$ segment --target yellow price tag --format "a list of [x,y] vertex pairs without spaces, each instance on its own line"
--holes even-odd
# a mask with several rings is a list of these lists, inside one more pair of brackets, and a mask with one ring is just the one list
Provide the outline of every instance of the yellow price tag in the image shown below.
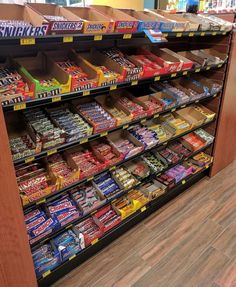
[[47,270],[49,271],[44,272],[42,275],[43,278],[47,277],[50,273],[51,275],[51,270]]
[[159,81],[160,80],[160,76],[156,76],[154,79],[154,81]]
[[154,117],[154,118],[158,118],[159,116],[159,114],[155,114]]
[[21,38],[20,41],[20,45],[35,45],[35,38]]
[[109,169],[111,171],[116,169],[116,166],[114,166]]
[[49,156],[53,154],[57,153],[57,149],[53,149],[55,150],[49,150],[47,153],[48,157]]
[[185,108],[186,106],[187,105],[182,105],[181,108]]
[[56,96],[52,98],[52,102],[56,102],[61,101],[61,96]]
[[206,165],[205,168],[208,169],[209,167],[209,165]]
[[142,124],[146,122],[148,120],[146,119],[142,119],[141,122]]
[[206,70],[210,70],[212,68],[208,66],[207,68],[206,66]]
[[71,224],[67,226],[66,225],[66,229],[70,229],[73,225]]
[[201,32],[200,36],[205,36],[205,32]]
[[15,112],[16,111],[26,109],[26,103],[18,103],[20,104],[15,104],[13,108]]
[[183,186],[186,182],[186,180],[182,180],[182,184]]
[[200,68],[199,68],[195,70],[196,73],[200,72]]
[[184,71],[183,74],[183,75],[187,75],[188,73],[188,71]]
[[189,37],[192,37],[196,34],[194,32],[190,32],[189,35]]
[[70,258],[69,256],[69,261],[70,261],[76,257],[76,254],[72,255]]
[[136,81],[132,81],[131,84],[131,86],[137,85],[138,83],[137,79]]
[[218,95],[216,94],[212,97],[214,98]]
[[212,34],[214,37],[217,33],[218,32],[212,32]]
[[129,127],[128,123],[127,125],[125,125],[124,124],[123,129],[127,129]]
[[83,91],[83,96],[87,96],[90,95],[90,90],[85,90],[87,91]]
[[25,163],[27,163],[31,162],[35,160],[35,157],[28,157],[30,158],[25,159]]
[[132,34],[124,34],[123,37],[123,39],[131,39],[132,38]]
[[222,64],[220,64],[217,66],[218,68],[222,67]]
[[143,212],[147,209],[145,205],[144,207],[141,208],[141,212]]
[[80,140],[80,144],[84,144],[84,143],[88,142],[88,138],[85,138]]
[[94,41],[98,41],[102,40],[103,36],[102,38],[102,35],[95,35],[94,37]]
[[222,35],[226,35],[227,32],[226,31],[222,33]]
[[164,142],[163,145],[167,145],[168,142]]
[[172,73],[171,75],[171,79],[172,78],[177,76],[177,73]]
[[100,137],[103,137],[108,135],[108,132],[102,132],[104,133],[100,133]]
[[112,85],[111,87],[110,85],[110,90],[116,90],[117,89],[117,85]]
[[176,111],[176,108],[172,108],[174,109],[171,109],[171,113],[172,112]]
[[176,37],[182,37],[182,33],[178,33],[177,32]]
[[91,245],[94,245],[100,240],[98,238],[94,239],[92,242],[91,240]]
[[92,177],[87,178],[87,181],[90,181],[94,179],[94,176],[90,176]]
[[46,202],[46,199],[42,199],[42,200],[36,202],[36,205],[39,205]]
[[163,33],[162,36],[164,37],[168,37],[168,33]]
[[196,100],[195,103],[198,103],[199,101],[200,100]]
[[63,43],[69,43],[73,42],[73,36],[64,36],[63,39]]

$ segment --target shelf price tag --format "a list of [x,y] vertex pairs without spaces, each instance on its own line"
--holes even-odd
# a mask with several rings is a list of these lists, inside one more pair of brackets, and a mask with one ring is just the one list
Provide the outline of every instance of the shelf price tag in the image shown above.
[[43,279],[44,278],[51,274],[51,270],[47,270],[49,271],[44,272],[42,275]]
[[216,94],[212,96],[214,97],[213,98],[217,97],[217,94]]
[[212,68],[209,66],[205,68],[207,69],[205,70],[210,70]]
[[187,105],[182,105],[181,108],[185,108],[186,106]]
[[102,40],[103,36],[101,35],[95,35],[94,37],[94,41],[98,41]]
[[132,34],[124,34],[123,37],[123,39],[131,39],[132,38]]
[[130,126],[127,124],[123,126],[123,129],[126,129]]
[[172,112],[176,111],[176,108],[172,108],[174,109],[171,109],[171,113]]
[[159,114],[155,114],[153,117],[154,119],[159,117]]
[[201,36],[205,36],[205,32],[201,32],[200,35]]
[[26,109],[26,103],[18,103],[20,104],[16,104],[13,106],[13,110],[16,111]]
[[70,229],[73,225],[71,224],[67,226],[66,225],[66,229]]
[[88,138],[85,138],[80,140],[80,144],[82,144],[88,142]]
[[76,257],[76,254],[72,255],[70,258],[69,256],[69,261],[70,261]]
[[147,209],[146,206],[144,206],[141,208],[141,212],[147,211],[145,210]]
[[156,76],[154,79],[154,81],[159,81],[160,80],[160,76]]
[[206,165],[205,168],[208,169],[209,167],[209,165]]
[[137,79],[136,81],[132,81],[131,84],[131,86],[137,85],[138,83]]
[[90,90],[87,90],[83,91],[83,96],[87,96],[90,95]]
[[111,171],[112,171],[116,169],[116,166],[114,166],[109,169]]
[[20,45],[35,45],[35,38],[21,38],[20,41]]
[[26,159],[25,158],[25,163],[29,163],[35,160],[35,157],[30,157]]
[[87,181],[90,181],[94,179],[94,176],[90,176],[92,177],[87,178]]
[[177,76],[177,73],[172,73],[171,75],[171,79],[172,78]]
[[200,68],[199,68],[195,70],[195,74],[196,73],[200,72]]
[[196,100],[195,103],[198,103],[199,101],[200,100]]
[[42,200],[36,202],[36,205],[39,205],[46,202],[46,199],[42,199]]
[[112,85],[111,87],[110,85],[110,90],[116,90],[117,89],[117,85]]
[[188,71],[184,71],[183,74],[183,75],[187,75],[188,73]]
[[166,38],[167,36],[168,38],[168,33],[163,33],[162,36]]
[[91,245],[94,245],[100,240],[98,238],[94,239],[92,242],[91,240]]
[[73,41],[73,36],[64,36],[63,39],[63,43],[72,43]]
[[226,35],[228,33],[226,31],[222,33],[222,35]]
[[186,184],[186,180],[182,180],[182,185]]
[[168,142],[164,142],[163,145],[167,145]]
[[146,122],[148,120],[146,119],[142,119],[141,122],[142,124]]
[[176,37],[182,37],[182,33],[178,33],[177,32]]
[[192,37],[196,34],[194,32],[190,32],[189,35],[189,37]]
[[52,98],[52,102],[57,102],[61,101],[61,96],[56,96]]
[[48,157],[49,156],[53,154],[57,153],[57,149],[53,149],[55,150],[49,150],[47,153]]
[[217,33],[218,32],[212,32],[212,36],[215,36]]
[[220,64],[217,66],[218,68],[222,67],[222,64]]
[[108,132],[107,131],[105,132],[100,133],[100,137],[103,137],[108,135]]

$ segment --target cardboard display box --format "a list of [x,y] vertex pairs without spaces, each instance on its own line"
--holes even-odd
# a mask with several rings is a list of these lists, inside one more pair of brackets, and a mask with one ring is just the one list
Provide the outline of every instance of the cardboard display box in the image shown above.
[[206,121],[206,117],[204,116],[193,107],[191,106],[180,110],[176,111],[176,114],[181,118],[186,121],[191,125],[190,129],[194,128],[201,125]]
[[[98,75],[96,70],[95,70],[85,61],[74,51],[73,50],[69,51],[65,50],[58,50],[56,51],[49,51],[45,52],[48,58],[52,61],[54,65],[56,65],[61,72],[67,75],[67,76],[70,80],[71,84],[70,89],[71,92],[79,91],[87,89],[89,89],[97,87],[98,83]],[[83,72],[87,74],[87,79],[82,79],[84,80],[78,81],[78,80],[75,74],[75,78],[68,73],[63,70],[57,63],[61,62],[65,62],[69,60],[72,61],[76,65],[81,68]]]
[[68,7],[61,8],[69,11],[78,17],[78,19],[83,20],[83,23],[84,22],[82,31],[86,34],[97,34],[112,33],[114,30],[114,24],[113,20],[108,17],[107,17],[98,11],[92,8],[88,7],[72,7],[66,6]]
[[203,67],[208,64],[207,63],[206,59],[205,59],[194,54],[190,51],[180,51],[182,52],[178,52],[178,54],[192,61],[193,62],[193,66],[197,68]]
[[147,183],[139,188],[139,190],[145,194],[149,199],[149,201],[151,201],[155,199],[165,193],[165,192],[167,188],[165,185],[155,180],[151,180],[153,181]]
[[[33,14],[28,6],[26,6],[15,4],[10,4],[2,3],[0,6],[0,37],[37,37],[46,35],[48,31],[48,24],[41,21],[40,16]],[[13,21],[24,21],[24,23],[18,23]]]
[[159,29],[159,25],[160,23],[158,22],[153,14],[147,11],[136,11],[132,9],[119,9],[123,12],[135,18],[139,21],[137,32],[141,32],[145,30],[157,30]]
[[[66,73],[56,65],[53,61],[46,57],[46,55],[40,52],[35,56],[29,57],[15,58],[14,61],[20,66],[19,69],[21,73],[25,75],[28,84],[33,87],[35,98],[40,98],[47,97],[70,92],[71,80],[67,73]],[[53,79],[53,85],[48,85],[46,82]]]
[[36,18],[43,24],[48,24],[48,34],[79,33],[83,32],[82,31],[83,25],[83,20],[78,18],[78,17],[69,11],[61,7],[54,4],[31,3],[28,3],[27,6],[31,15]]
[[113,8],[108,6],[100,5],[92,5],[90,6],[97,10],[103,14],[112,18],[114,22],[114,32],[125,33],[132,33],[137,32],[138,25],[139,23],[137,19],[125,13],[118,9]]
[[162,15],[157,12],[159,11],[152,9],[154,10],[147,10],[156,18],[156,22],[157,20],[159,24],[159,30],[162,32],[169,32],[176,31],[175,25],[176,27],[176,22],[172,20],[170,20],[166,18]]
[[193,74],[195,75],[191,75],[191,80],[196,81],[201,84],[204,88],[204,89],[207,88],[209,93],[212,94],[213,94],[217,93],[221,91],[223,87],[223,81],[219,80],[212,80],[205,77],[199,74]]

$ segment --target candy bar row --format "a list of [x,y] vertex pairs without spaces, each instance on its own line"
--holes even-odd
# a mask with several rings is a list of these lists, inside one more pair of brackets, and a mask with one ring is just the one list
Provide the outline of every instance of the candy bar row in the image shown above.
[[0,21],[2,27],[0,37],[33,37],[44,36],[48,34],[79,34],[83,33],[88,34],[100,34],[116,32],[123,33],[130,33],[141,32],[145,30],[153,30],[165,32],[173,31],[177,32],[182,31],[196,31],[200,30],[229,31],[232,29],[232,24],[228,22],[209,15],[203,15],[183,14],[175,15],[167,13],[161,10],[136,11],[131,9],[116,9],[108,6],[98,5],[92,5],[88,7],[63,7],[52,4],[28,3],[25,6],[13,4],[0,4]]
[[[160,121],[154,120],[147,123],[148,127],[138,125],[132,128],[128,131],[118,131],[98,141],[95,141],[90,144],[85,144],[67,151],[61,154],[55,154],[35,163],[16,166],[16,176],[20,194],[23,205],[35,202],[58,191],[63,188],[68,187],[72,184],[83,180],[103,171],[108,168],[116,165],[122,163],[122,161],[139,154],[144,150],[152,148],[161,143],[166,141],[172,137],[171,132],[171,126],[167,127],[168,123],[161,120]],[[184,145],[192,152],[194,152],[212,143],[214,139],[210,134],[202,130],[197,130],[195,133],[189,134],[182,139]],[[124,189],[130,188],[129,182],[120,182],[118,177],[118,185],[114,185],[114,190],[107,189],[107,193],[102,193],[107,198],[114,195],[114,193]],[[170,164],[173,164],[182,159],[183,155],[174,157],[176,161],[170,160],[169,155],[172,159],[173,154],[167,153],[166,164],[160,168],[157,166],[153,167],[153,172],[160,172]],[[150,164],[149,159],[146,154],[142,159]],[[162,158],[166,158],[164,152],[161,153]],[[178,151],[173,144],[172,149]],[[136,184],[136,181],[129,181]],[[100,182],[103,183],[103,177]]]
[[[184,162],[170,169],[160,176],[155,176],[150,181],[139,188],[131,190],[128,194],[114,201],[112,205],[108,205],[100,209],[92,216],[76,224],[70,229],[58,235],[49,241],[48,243],[36,248],[32,251],[32,255],[35,267],[36,274],[38,278],[42,277],[45,272],[50,271],[75,255],[85,248],[97,242],[103,235],[114,227],[118,225],[125,219],[163,194],[171,188],[188,177],[199,172],[206,167],[212,162],[212,158],[203,152]],[[34,234],[52,227],[53,223],[46,223],[50,219],[45,219],[45,214],[42,210],[38,209],[25,214],[26,227],[28,231]],[[51,220],[55,222],[59,218],[73,217],[75,213],[75,207],[69,197],[65,197],[60,203],[57,202],[48,207],[53,216]],[[118,171],[121,177],[125,177],[123,171]],[[44,224],[39,223],[44,220]]]
[[0,69],[0,101],[3,106],[11,104],[64,94],[64,93],[77,92],[104,86],[117,84],[123,82],[130,82],[140,79],[153,77],[159,75],[163,75],[190,69],[194,67],[203,67],[209,65],[215,65],[222,64],[226,61],[227,56],[212,49],[185,51],[176,53],[166,48],[149,47],[149,48],[122,49],[114,48],[101,50],[93,49],[88,52],[78,53],[73,50],[69,51],[65,50],[57,51],[39,52],[36,56],[28,57],[23,57],[12,59],[9,63],[1,64]]
[[[143,90],[139,89],[112,91],[109,95],[96,96],[95,100],[88,98],[76,100],[69,104],[60,105],[50,108],[40,108],[27,110],[21,113],[6,114],[7,121],[7,126],[11,150],[14,161],[38,154],[43,151],[68,143],[76,142],[81,139],[88,138],[92,135],[107,131],[137,120],[155,115],[158,113],[213,95],[220,91],[222,87],[221,83],[216,81],[213,82],[203,77],[196,75],[190,78],[183,78],[161,83],[156,83]],[[208,110],[202,107],[203,110]]]

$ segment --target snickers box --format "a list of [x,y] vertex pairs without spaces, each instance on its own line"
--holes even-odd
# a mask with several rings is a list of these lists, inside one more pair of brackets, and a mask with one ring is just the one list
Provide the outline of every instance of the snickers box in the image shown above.
[[61,7],[54,4],[31,3],[30,2],[27,6],[32,17],[33,18],[34,17],[38,19],[42,24],[47,24],[48,26],[48,33],[46,34],[59,34],[78,33],[82,33],[83,24],[83,20],[78,18],[78,17],[69,11]]
[[114,32],[125,33],[132,33],[137,32],[137,30],[139,22],[137,19],[125,13],[118,9],[115,9],[109,6],[97,5],[92,5],[89,7],[92,7],[104,15],[111,17],[114,23]]
[[96,10],[92,8],[86,7],[66,7],[61,9],[64,10],[68,11],[77,17],[84,22],[83,27],[83,33],[88,34],[99,34],[110,33],[114,31],[114,23],[112,20]]
[[40,21],[39,17],[32,14],[29,7],[21,5],[15,4],[0,4],[0,37],[34,37],[45,36],[48,31],[48,23]]
[[153,14],[147,11],[136,11],[132,9],[119,9],[123,12],[137,19],[138,19],[139,22],[137,31],[140,32],[144,31],[145,30],[158,30],[159,28],[160,23],[158,22]]

